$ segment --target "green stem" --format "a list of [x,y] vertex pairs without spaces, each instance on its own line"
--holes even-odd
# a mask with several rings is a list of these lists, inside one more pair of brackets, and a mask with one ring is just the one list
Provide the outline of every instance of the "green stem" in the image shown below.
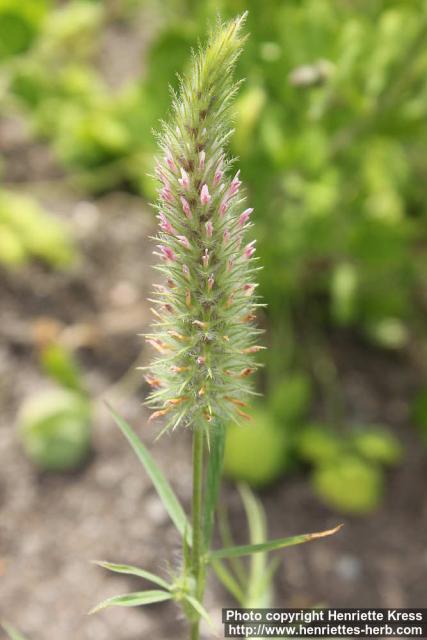
[[[204,589],[204,562],[202,558],[203,552],[203,540],[202,536],[203,528],[203,516],[202,497],[203,475],[204,435],[203,429],[199,426],[195,426],[193,434],[193,483],[192,516],[193,542],[192,546],[191,561],[192,574],[196,582],[195,595],[198,600],[201,601]],[[191,622],[191,640],[199,640],[200,636],[199,626],[200,620],[198,618]]]

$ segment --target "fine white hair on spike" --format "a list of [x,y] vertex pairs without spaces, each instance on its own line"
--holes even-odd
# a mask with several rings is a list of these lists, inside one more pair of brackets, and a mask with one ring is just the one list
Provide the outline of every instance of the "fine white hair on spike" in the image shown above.
[[254,258],[256,242],[250,238],[243,240],[251,226],[249,219],[254,209],[242,206],[245,199],[240,171],[237,167],[230,176],[230,170],[235,161],[228,156],[227,146],[232,133],[230,108],[240,83],[233,81],[233,73],[244,39],[241,34],[244,16],[225,25],[219,24],[205,47],[193,55],[192,66],[187,76],[180,79],[180,88],[173,100],[172,122],[163,124],[159,137],[161,152],[155,171],[159,185],[159,227],[158,246],[164,285],[156,288],[154,328],[147,341],[156,352],[148,379],[152,391],[147,402],[154,409],[153,418],[166,419],[164,430],[180,425],[212,429],[219,420],[222,424],[246,416],[241,410],[250,391],[250,379],[257,366],[251,359],[262,347],[255,343],[260,332],[254,322],[257,307]]

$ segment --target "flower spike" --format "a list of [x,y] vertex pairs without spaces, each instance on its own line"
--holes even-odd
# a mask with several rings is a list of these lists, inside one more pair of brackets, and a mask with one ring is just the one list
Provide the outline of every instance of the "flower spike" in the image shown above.
[[180,425],[213,430],[217,423],[225,423],[232,419],[248,419],[243,410],[256,366],[251,359],[262,347],[255,342],[260,332],[254,325],[256,284],[253,280],[255,241],[249,238],[241,245],[243,239],[251,226],[248,222],[253,209],[240,207],[244,199],[240,169],[229,175],[230,160],[224,143],[231,135],[230,109],[237,87],[233,80],[233,73],[244,39],[241,34],[243,17],[219,27],[212,35],[205,49],[194,55],[192,70],[183,80],[173,107],[172,122],[164,125],[160,136],[162,149],[156,170],[159,187],[159,223],[158,254],[162,260],[163,285],[155,288],[157,299],[153,332],[146,339],[157,353],[146,379],[152,390],[147,403],[154,409],[150,420],[166,419],[164,430]]

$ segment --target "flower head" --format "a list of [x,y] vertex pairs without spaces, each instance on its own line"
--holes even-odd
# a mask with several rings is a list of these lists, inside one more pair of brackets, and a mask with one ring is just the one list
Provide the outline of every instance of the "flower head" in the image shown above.
[[153,390],[148,401],[154,410],[153,418],[166,418],[165,428],[174,428],[179,424],[202,428],[214,428],[217,421],[223,422],[245,416],[241,410],[256,364],[250,359],[261,348],[255,341],[260,332],[255,325],[255,240],[250,241],[241,249],[242,238],[250,227],[247,223],[253,208],[242,210],[242,183],[239,169],[232,178],[229,174],[230,163],[224,143],[230,136],[230,107],[237,87],[233,82],[232,73],[243,42],[241,31],[243,17],[220,27],[212,36],[205,50],[196,54],[190,74],[183,80],[180,94],[174,104],[173,123],[164,125],[161,137],[163,154],[155,171],[160,183],[159,224],[159,253],[162,263],[159,268],[165,279],[163,286],[155,287],[154,328],[147,341],[157,353],[147,380]]

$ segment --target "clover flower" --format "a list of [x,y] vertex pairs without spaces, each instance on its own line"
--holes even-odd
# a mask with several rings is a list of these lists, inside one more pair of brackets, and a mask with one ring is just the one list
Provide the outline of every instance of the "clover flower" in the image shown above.
[[231,177],[232,160],[227,154],[227,144],[232,132],[230,124],[230,108],[240,83],[233,83],[232,74],[244,40],[240,34],[242,18],[224,27],[218,36],[211,38],[205,51],[194,55],[190,72],[181,82],[179,94],[174,96],[171,123],[163,123],[158,139],[161,152],[156,165],[156,176],[159,182],[158,216],[159,226],[156,254],[161,262],[157,267],[164,277],[164,284],[155,288],[153,301],[155,320],[152,332],[145,339],[158,352],[146,380],[153,387],[147,403],[155,409],[150,418],[167,418],[165,429],[183,426],[205,427],[214,422],[247,417],[243,410],[250,385],[248,381],[258,366],[250,361],[251,355],[263,348],[255,343],[260,330],[256,328],[256,276],[255,240],[244,245],[245,234],[253,226],[249,219],[254,209],[246,207],[239,170]]

